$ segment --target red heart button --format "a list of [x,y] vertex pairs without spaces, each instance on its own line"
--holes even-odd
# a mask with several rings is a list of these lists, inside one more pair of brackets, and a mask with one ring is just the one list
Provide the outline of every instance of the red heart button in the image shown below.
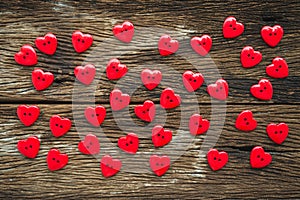
[[277,144],[282,144],[284,142],[288,135],[289,129],[287,124],[283,123],[276,124],[272,123],[267,126],[266,131],[270,139],[276,143]]
[[31,66],[36,64],[37,62],[37,55],[35,51],[32,47],[33,46],[27,45],[23,45],[18,53],[16,53],[14,57],[16,62],[21,65],[27,66]]
[[26,140],[22,140],[18,141],[17,147],[20,153],[24,155],[26,157],[31,158],[35,158],[37,155],[39,151],[40,146],[40,142],[38,138],[34,136],[30,136],[32,137],[28,137]]
[[223,25],[223,34],[224,38],[234,38],[240,36],[244,31],[244,25],[241,23],[237,22],[236,18],[234,17],[227,17],[224,22]]
[[179,46],[179,42],[178,41],[173,39],[168,35],[164,35],[162,36],[161,36],[158,43],[158,47],[160,55],[165,56],[166,56],[170,55],[174,53],[178,50]]
[[217,149],[212,149],[208,151],[207,156],[207,160],[210,167],[213,171],[216,171],[224,167],[228,161],[228,154],[224,151],[219,152]]
[[254,168],[263,168],[270,164],[272,160],[272,157],[269,153],[265,153],[264,149],[262,147],[258,146],[252,149],[250,156],[250,163],[253,169]]
[[38,118],[40,113],[40,109],[36,106],[33,106],[19,105],[17,109],[17,113],[18,117],[22,123],[26,126],[31,126]]
[[49,55],[53,55],[55,53],[57,46],[57,39],[55,35],[51,33],[49,33],[44,36],[45,37],[40,37],[36,38],[35,43],[36,47],[42,52]]
[[88,122],[92,125],[96,127],[99,127],[102,123],[104,120],[106,116],[106,109],[102,106],[96,106],[95,108],[91,107],[87,107],[85,110],[85,117]]
[[283,32],[283,28],[279,25],[276,25],[272,27],[270,26],[264,26],[261,30],[261,36],[264,41],[271,47],[275,47],[281,40],[283,36],[284,30]]
[[235,127],[239,130],[244,131],[253,131],[257,126],[257,121],[253,118],[253,114],[252,111],[248,110],[244,110],[246,111],[242,111],[238,116],[235,123]]
[[152,129],[152,141],[155,147],[162,147],[169,143],[172,139],[172,131],[168,130],[165,130],[162,126],[158,125]]
[[210,122],[206,119],[202,119],[202,116],[198,114],[193,114],[190,118],[189,125],[190,133],[193,135],[199,135],[204,133],[208,130],[210,126]]
[[182,77],[183,81],[183,83],[188,92],[192,92],[198,89],[203,84],[204,80],[204,78],[202,74],[200,73],[194,73],[191,71],[185,71]]
[[83,153],[83,154],[92,155],[98,154],[100,151],[100,144],[98,139],[95,135],[91,134],[89,134],[85,136],[84,140],[79,142],[78,147],[79,151]]
[[110,97],[110,104],[113,111],[116,111],[121,110],[128,106],[130,102],[130,96],[127,94],[123,94],[121,90],[115,89],[111,92]]
[[170,158],[167,156],[161,156],[153,155],[150,157],[149,164],[150,162],[150,167],[154,173],[158,176],[161,176],[165,174],[169,168],[170,166]]
[[270,77],[277,78],[283,78],[287,77],[289,73],[289,69],[287,64],[285,60],[284,59],[280,57],[277,57],[273,59],[272,64],[266,67],[266,72]]
[[262,58],[262,54],[258,51],[254,51],[253,47],[249,46],[245,46],[247,47],[244,47],[242,51],[241,50],[240,59],[241,63],[244,68],[250,68],[255,66],[261,62]]
[[92,45],[93,41],[93,37],[89,34],[83,34],[83,33],[79,31],[75,31],[72,35],[72,43],[74,48],[77,53],[81,53],[87,50]]
[[193,37],[190,42],[190,44],[193,50],[197,53],[202,56],[206,56],[209,53],[212,46],[212,40],[210,36],[208,35],[204,35],[200,37]]
[[61,154],[59,150],[57,149],[52,149],[48,152],[47,159],[48,168],[51,172],[52,171],[58,170],[64,167],[68,162],[68,155],[66,154]]
[[133,133],[129,133],[127,136],[121,137],[119,138],[118,143],[119,148],[126,152],[131,154],[135,154],[137,152],[139,144],[139,139],[137,135]]
[[112,176],[119,172],[122,166],[122,162],[121,161],[117,159],[113,159],[110,155],[106,155],[102,157],[100,164],[101,169],[102,173],[103,176],[107,178]]
[[224,79],[219,79],[214,83],[216,84],[211,84],[207,86],[207,91],[210,96],[216,99],[221,100],[226,100],[228,96],[229,89],[228,84]]
[[154,119],[156,111],[155,105],[152,101],[148,100],[144,102],[143,105],[139,105],[135,106],[134,111],[137,117],[147,122],[152,122]]
[[272,85],[270,81],[266,79],[261,79],[258,84],[252,86],[250,90],[251,94],[255,97],[262,100],[270,100],[272,99],[273,91]]
[[94,79],[96,73],[96,69],[95,69],[94,65],[88,64],[83,67],[84,66],[79,66],[75,67],[74,72],[75,75],[78,80],[82,83],[86,85],[90,85]]
[[39,91],[47,89],[53,82],[54,80],[54,75],[50,72],[44,72],[43,70],[39,69],[35,69],[32,73],[32,82],[34,87]]
[[117,59],[111,59],[107,65],[106,72],[106,76],[107,74],[108,79],[112,80],[116,80],[122,78],[128,71],[128,69],[126,65],[119,63],[121,62]]
[[128,21],[124,21],[122,25],[115,25],[113,29],[113,33],[116,38],[123,42],[127,43],[131,42],[132,39],[134,34],[134,27],[132,23]]
[[171,109],[176,107],[180,105],[181,101],[181,100],[180,96],[174,93],[173,89],[169,88],[167,88],[163,90],[160,97],[160,101],[161,107],[167,109]]
[[148,90],[152,90],[157,87],[160,82],[161,82],[162,78],[162,73],[158,70],[153,70],[153,71],[148,69],[144,69],[141,73],[141,79],[143,83]]
[[71,121],[67,118],[62,118],[58,115],[55,115],[50,118],[50,127],[52,134],[56,137],[60,137],[67,133],[70,130],[71,126]]

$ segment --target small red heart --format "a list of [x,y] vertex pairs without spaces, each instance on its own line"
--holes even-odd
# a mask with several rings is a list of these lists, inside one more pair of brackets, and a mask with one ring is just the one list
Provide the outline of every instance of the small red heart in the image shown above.
[[257,126],[257,121],[253,118],[253,114],[252,111],[248,110],[244,110],[246,111],[242,111],[238,116],[235,123],[235,127],[239,130],[244,131],[253,131]]
[[79,151],[83,153],[83,154],[92,155],[98,154],[100,151],[100,144],[98,139],[95,135],[91,134],[89,134],[85,136],[84,140],[79,142],[78,147]]
[[251,94],[255,97],[262,100],[270,100],[272,99],[273,91],[272,85],[270,81],[266,79],[261,79],[258,84],[252,86],[250,90]]
[[276,25],[272,27],[270,26],[264,26],[261,30],[261,36],[264,41],[271,47],[275,47],[281,40],[283,36],[284,30],[283,32],[283,28],[279,25]]
[[272,160],[272,157],[269,153],[265,153],[264,149],[262,147],[258,146],[252,149],[250,156],[250,163],[253,169],[254,168],[263,168],[270,164]]
[[64,135],[65,134],[70,130],[71,126],[71,121],[67,118],[62,118],[58,115],[55,115],[50,118],[50,128],[52,133],[55,137],[59,137]]
[[169,88],[167,88],[163,90],[160,97],[160,103],[162,108],[167,109],[171,109],[176,107],[180,105],[181,101],[181,100],[180,96],[174,93],[173,89]]
[[26,157],[31,158],[35,158],[37,155],[39,151],[40,146],[40,142],[38,138],[34,136],[30,136],[32,137],[28,137],[26,140],[22,140],[18,141],[17,147],[20,153],[24,155]]
[[172,38],[168,35],[165,35],[161,36],[158,43],[158,47],[160,55],[165,56],[166,56],[170,55],[174,53],[178,50],[179,46],[179,42],[177,40],[171,39]]
[[167,156],[161,156],[153,155],[150,157],[149,164],[150,162],[150,167],[154,173],[158,176],[161,176],[165,174],[169,168],[170,166],[170,158]]
[[57,39],[55,35],[51,33],[49,33],[44,36],[45,37],[40,37],[36,38],[35,43],[36,47],[42,52],[49,55],[53,55],[55,53],[57,46]]
[[152,122],[154,119],[156,111],[155,105],[152,101],[148,100],[144,102],[143,105],[139,105],[135,106],[134,111],[137,117],[147,122]]
[[212,38],[208,35],[204,35],[201,37],[193,37],[190,42],[191,47],[192,47],[195,52],[202,56],[206,56],[209,53],[212,46]]
[[161,82],[162,78],[162,73],[158,70],[153,70],[153,71],[148,69],[144,69],[141,73],[141,79],[143,83],[148,90],[152,90],[157,87],[160,82]]
[[83,33],[79,31],[75,31],[72,35],[72,43],[74,48],[77,53],[81,53],[87,50],[92,45],[93,41],[93,37],[89,34],[83,34]]
[[202,74],[200,73],[194,73],[191,71],[185,71],[182,77],[183,81],[183,83],[188,92],[192,92],[200,88],[204,81],[204,78]]
[[52,171],[58,170],[64,167],[68,162],[68,155],[66,154],[61,154],[59,150],[57,149],[53,149],[49,150],[47,157],[48,168],[51,172]]
[[199,135],[204,133],[208,130],[210,126],[210,122],[206,119],[202,119],[202,116],[198,114],[193,114],[190,118],[189,122],[189,126],[190,132],[192,135]]
[[36,64],[37,62],[37,55],[35,51],[32,47],[33,46],[27,45],[23,45],[18,53],[16,53],[14,57],[16,62],[21,65],[27,66],[31,66]]
[[36,106],[33,106],[19,105],[17,109],[17,114],[21,122],[26,126],[31,126],[38,118],[40,113],[40,109]]
[[155,147],[162,147],[169,143],[172,139],[172,131],[168,130],[165,130],[162,126],[158,125],[152,129],[152,141]]
[[240,36],[244,31],[244,25],[241,23],[237,22],[236,18],[234,17],[227,17],[224,22],[223,25],[223,34],[224,38],[234,38]]
[[132,23],[128,21],[124,21],[122,25],[115,25],[113,29],[113,33],[116,38],[123,42],[127,43],[131,42],[132,39],[134,34],[134,27]]
[[228,161],[228,154],[224,151],[219,152],[217,149],[210,149],[207,154],[207,160],[210,167],[213,171],[216,171],[224,167]]
[[221,100],[226,100],[228,96],[229,89],[228,84],[224,79],[219,79],[214,83],[216,84],[211,84],[207,86],[207,91],[210,96],[216,99]]
[[122,162],[121,161],[117,159],[113,159],[110,155],[106,155],[102,157],[100,164],[101,169],[102,173],[103,176],[107,178],[112,176],[119,172],[122,166]]
[[285,60],[284,59],[280,57],[277,57],[273,59],[272,64],[266,67],[266,72],[270,77],[277,78],[283,78],[287,77],[289,73],[289,69],[287,64]]
[[116,80],[122,78],[128,71],[128,69],[126,65],[119,63],[121,62],[117,59],[111,59],[107,65],[106,72],[106,74],[109,80]]
[[241,63],[244,68],[250,68],[255,66],[261,62],[262,58],[262,54],[258,51],[254,51],[253,47],[249,46],[245,46],[247,47],[244,47],[242,51],[241,50],[240,59]]
[[123,94],[121,90],[115,89],[111,92],[110,97],[110,104],[113,111],[116,111],[121,110],[128,106],[130,102],[130,96],[127,94]]
[[137,152],[139,144],[139,139],[137,135],[133,133],[129,133],[127,136],[121,137],[119,138],[118,143],[119,148],[126,152],[131,154],[135,154]]
[[94,65],[90,64],[88,64],[83,67],[84,66],[79,66],[75,67],[74,72],[75,75],[78,80],[82,83],[86,85],[90,85],[94,79],[96,73],[96,69],[95,69]]
[[106,116],[106,109],[102,106],[96,106],[95,108],[91,107],[87,107],[85,110],[85,117],[88,122],[92,125],[96,127],[99,127],[102,123],[104,120]]
[[277,144],[282,144],[284,142],[288,135],[289,129],[287,124],[283,123],[276,124],[272,123],[267,126],[266,131],[270,139],[276,143]]
[[54,80],[54,75],[50,72],[44,72],[43,70],[39,69],[35,69],[32,73],[32,82],[34,87],[39,91],[47,89],[53,82]]

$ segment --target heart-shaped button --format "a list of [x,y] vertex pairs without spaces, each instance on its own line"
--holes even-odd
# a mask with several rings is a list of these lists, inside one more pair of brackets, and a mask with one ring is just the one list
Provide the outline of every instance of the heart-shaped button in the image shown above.
[[207,154],[207,160],[210,167],[213,171],[216,171],[224,167],[228,161],[228,154],[224,151],[220,151],[220,152],[216,149],[210,149]]
[[98,139],[95,135],[91,134],[89,134],[85,136],[84,140],[79,142],[78,147],[79,151],[84,154],[90,155],[94,155],[99,153],[100,151],[100,144]]
[[276,124],[272,123],[267,126],[266,131],[270,139],[276,143],[277,144],[282,144],[284,142],[288,135],[289,129],[287,124],[283,123]]
[[55,171],[63,168],[68,162],[68,155],[66,154],[61,154],[59,150],[57,149],[52,149],[48,152],[47,159],[48,169],[51,171]]
[[165,174],[169,168],[170,166],[170,158],[167,156],[162,156],[152,155],[149,160],[150,167],[154,173],[158,176],[161,176]]
[[35,89],[39,91],[47,89],[53,82],[54,80],[54,75],[50,72],[44,72],[43,70],[39,69],[34,69],[32,73],[32,82]]
[[200,37],[196,37],[198,36],[191,38],[190,44],[193,50],[197,53],[202,56],[206,56],[210,51],[212,46],[212,38],[208,35],[204,35]]
[[21,65],[26,66],[31,66],[36,64],[37,62],[37,55],[35,51],[32,47],[33,46],[27,45],[23,45],[18,53],[16,53],[14,57],[16,62]]
[[121,62],[117,59],[112,59],[108,62],[106,70],[106,74],[108,78],[108,79],[112,80],[116,80],[122,78],[128,71],[128,69],[126,65],[119,63]]
[[270,81],[266,79],[261,79],[258,84],[253,85],[250,89],[251,94],[255,97],[261,100],[271,100],[273,95],[273,90],[272,85]]
[[260,63],[262,59],[262,55],[259,51],[255,51],[252,46],[247,46],[243,48],[240,55],[240,59],[241,63],[244,68],[250,68],[255,66]]
[[156,125],[152,130],[152,141],[155,147],[162,147],[169,143],[172,139],[172,131],[168,130],[166,130],[160,125]]
[[153,70],[153,71],[149,69],[144,69],[141,73],[141,79],[144,85],[148,90],[152,90],[157,87],[160,83],[162,79],[162,73],[158,70]]
[[111,92],[110,97],[110,104],[113,111],[116,111],[121,110],[128,106],[130,102],[130,96],[127,94],[123,94],[121,90],[115,89]]
[[92,45],[93,41],[93,37],[89,34],[83,34],[83,33],[79,31],[75,31],[72,35],[72,43],[74,48],[77,53],[81,53],[87,50]]
[[216,99],[221,100],[226,100],[228,96],[229,89],[228,84],[225,79],[219,79],[213,84],[211,84],[207,86],[207,91],[210,96]]
[[261,36],[264,41],[271,47],[273,47],[277,46],[279,42],[280,42],[282,38],[284,33],[283,29],[280,25],[276,25],[272,27],[270,26],[264,26],[261,30]]
[[135,106],[134,111],[137,117],[144,121],[148,122],[152,122],[154,119],[156,111],[155,105],[152,101],[148,100],[144,102],[143,105],[139,105]]
[[183,83],[188,92],[193,92],[199,88],[200,88],[204,81],[204,78],[202,74],[200,73],[194,73],[191,71],[187,71],[182,75]]
[[166,109],[170,109],[175,108],[180,105],[181,101],[181,97],[172,90],[174,89],[168,88],[167,88],[163,90],[160,97],[160,103],[162,108]]
[[99,127],[102,123],[104,120],[106,116],[106,111],[105,107],[99,105],[94,108],[92,107],[87,107],[85,110],[85,117],[88,122],[92,125],[96,127]]
[[237,22],[236,18],[234,17],[227,17],[224,22],[223,25],[223,34],[224,38],[235,38],[241,35],[244,31],[244,25],[241,23]]
[[57,45],[57,39],[55,35],[51,33],[47,33],[44,37],[40,37],[36,38],[35,43],[36,47],[42,52],[49,55],[53,55],[56,51]]
[[84,66],[79,66],[75,67],[74,72],[75,75],[77,79],[78,80],[82,83],[86,85],[90,85],[94,79],[96,73],[96,69],[93,64],[88,64]]
[[174,53],[178,50],[179,46],[179,42],[177,40],[173,39],[168,35],[164,35],[160,37],[158,44],[158,48],[160,55],[165,56],[166,56],[170,55]]
[[32,137],[28,137],[26,140],[22,140],[18,141],[17,147],[20,153],[24,155],[26,157],[31,158],[35,158],[37,155],[39,151],[40,146],[40,142],[38,138],[34,136],[30,136]]
[[123,42],[127,43],[131,42],[132,39],[134,35],[134,27],[132,23],[128,21],[126,21],[122,23],[124,24],[119,25],[115,25],[113,29],[113,33],[116,38]]
[[190,132],[192,135],[199,135],[204,133],[207,132],[210,126],[210,123],[207,119],[203,119],[201,115],[197,114],[193,114],[190,118],[189,122],[189,126]]
[[17,113],[18,117],[22,123],[26,126],[30,126],[38,119],[40,112],[40,111],[39,107],[35,106],[33,106],[19,105],[17,109]]
[[244,131],[252,131],[256,129],[257,125],[257,121],[253,118],[253,114],[252,111],[248,110],[244,110],[246,111],[242,111],[238,116],[235,123],[235,127],[239,130]]
[[130,133],[123,137],[121,137],[119,138],[118,143],[119,148],[126,152],[131,154],[135,154],[137,152],[139,144],[139,139],[137,135],[133,133]]
[[107,178],[113,176],[120,171],[121,167],[122,167],[122,163],[121,161],[117,159],[113,159],[110,155],[106,155],[102,157],[100,164],[102,175]]
[[266,72],[270,77],[277,78],[285,78],[287,77],[289,73],[289,69],[287,64],[285,60],[284,59],[280,57],[277,57],[273,59],[272,64],[266,67]]
[[271,163],[272,159],[272,156],[268,153],[266,153],[262,147],[258,146],[253,148],[250,154],[250,163],[252,168],[263,168],[267,166]]
[[67,133],[70,130],[71,126],[71,121],[67,118],[62,118],[58,115],[55,115],[50,118],[50,129],[52,133],[55,137],[60,137]]

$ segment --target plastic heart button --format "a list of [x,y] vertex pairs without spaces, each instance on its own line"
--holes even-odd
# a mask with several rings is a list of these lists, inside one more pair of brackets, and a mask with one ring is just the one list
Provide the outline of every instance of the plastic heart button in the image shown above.
[[123,94],[121,90],[115,89],[111,92],[110,97],[110,104],[113,111],[116,111],[121,110],[128,106],[130,102],[130,96],[127,94]]
[[228,96],[229,89],[228,84],[224,79],[219,79],[214,83],[216,84],[211,84],[207,86],[207,91],[210,96],[216,99],[221,100],[226,100]]
[[67,133],[70,130],[71,126],[71,121],[67,118],[62,118],[58,115],[55,115],[50,118],[50,129],[52,133],[55,137],[60,137]]
[[242,111],[238,116],[235,123],[235,127],[239,130],[244,131],[253,131],[257,126],[257,121],[253,118],[253,114],[252,111],[248,110],[244,110],[246,111]]
[[139,144],[139,139],[137,135],[133,133],[129,133],[128,135],[123,137],[119,138],[118,143],[119,148],[126,152],[131,154],[135,154],[137,152]]
[[152,155],[149,160],[150,166],[150,167],[152,170],[157,176],[161,176],[165,174],[169,168],[170,166],[170,158],[167,156],[162,156]]
[[106,155],[102,157],[100,164],[102,175],[107,178],[113,176],[120,171],[121,167],[122,167],[122,163],[121,161],[117,159],[113,159],[110,155]]
[[270,139],[276,143],[277,144],[282,144],[284,142],[288,135],[289,129],[287,124],[283,123],[276,124],[272,123],[267,126],[266,131]]
[[106,109],[102,106],[96,106],[95,108],[91,107],[87,107],[85,110],[85,117],[88,122],[92,125],[96,127],[99,127],[102,123],[104,120],[106,116]]
[[36,47],[42,52],[49,55],[53,55],[56,51],[57,45],[57,39],[55,35],[51,33],[49,33],[44,36],[45,37],[40,37],[36,38],[35,43]]
[[117,59],[111,59],[107,65],[106,72],[106,76],[107,74],[108,79],[112,80],[116,80],[122,78],[128,71],[128,69],[126,65],[119,63],[121,62]]
[[98,139],[95,135],[91,134],[89,134],[85,136],[84,140],[79,142],[78,147],[79,151],[84,154],[90,155],[94,155],[99,153],[100,151],[100,144]]
[[258,84],[252,86],[250,90],[251,94],[255,97],[261,100],[271,100],[273,95],[273,90],[272,85],[270,81],[266,79],[261,79]]
[[127,43],[131,42],[132,39],[134,35],[134,27],[132,23],[128,21],[124,21],[122,25],[115,25],[113,29],[113,33],[116,38],[123,42]]
[[158,43],[158,47],[160,55],[165,56],[166,56],[170,55],[174,53],[178,50],[179,46],[179,42],[177,40],[171,39],[172,38],[168,35],[165,35],[161,36]]
[[224,22],[223,25],[223,34],[224,38],[234,38],[240,36],[244,31],[244,25],[241,23],[237,22],[236,18],[234,17],[227,17]]
[[43,70],[39,69],[35,69],[32,73],[32,82],[35,89],[39,91],[47,89],[53,82],[54,80],[54,75],[50,72],[44,72]]
[[83,34],[83,33],[79,31],[75,31],[72,35],[72,43],[74,48],[77,53],[81,53],[87,50],[92,45],[93,41],[93,37],[89,34]]
[[48,152],[47,159],[48,168],[51,172],[52,171],[58,170],[64,167],[68,162],[68,155],[66,154],[61,154],[59,150],[57,149],[52,149]]
[[31,158],[35,158],[37,155],[39,151],[40,146],[40,142],[38,138],[34,136],[30,136],[32,137],[28,137],[26,140],[22,140],[18,141],[17,147],[20,153],[24,155],[26,157]]
[[271,47],[275,47],[280,42],[282,38],[284,33],[283,29],[280,25],[276,25],[272,27],[270,26],[264,26],[261,30],[261,36],[264,41]]
[[21,65],[26,66],[31,66],[36,64],[37,62],[37,55],[35,51],[32,47],[33,46],[27,45],[23,45],[18,53],[16,53],[14,57],[16,62]]
[[147,122],[152,122],[154,119],[156,111],[155,105],[152,101],[148,100],[144,102],[143,105],[139,105],[135,106],[134,111],[137,117]]
[[157,87],[160,82],[161,82],[162,78],[162,73],[158,70],[153,70],[153,71],[148,69],[144,69],[141,73],[141,79],[143,83],[148,90],[152,90]]
[[272,157],[269,153],[265,153],[264,149],[262,147],[258,146],[253,148],[250,154],[250,163],[253,169],[254,168],[263,168],[267,166],[271,163],[272,159]]
[[193,114],[190,118],[189,122],[189,126],[190,132],[192,135],[199,135],[204,133],[207,132],[210,126],[210,122],[206,119],[202,119],[202,116],[198,114]]
[[266,72],[270,77],[277,78],[283,78],[287,77],[289,73],[289,69],[287,64],[285,60],[284,59],[280,57],[277,57],[273,59],[272,64],[266,67]]
[[245,46],[247,47],[244,47],[242,51],[241,50],[240,59],[241,63],[244,68],[250,68],[255,66],[261,62],[262,58],[262,54],[258,51],[254,51],[253,47],[249,46]]
[[193,50],[197,53],[202,56],[206,56],[209,53],[212,46],[212,40],[210,36],[208,35],[204,35],[200,37],[193,37],[190,42],[190,44]]
[[176,107],[180,105],[181,101],[181,100],[180,96],[174,93],[173,89],[169,88],[167,88],[163,90],[160,97],[160,101],[161,107],[167,109],[171,109]]
[[228,154],[224,151],[219,152],[218,150],[214,149],[210,149],[207,154],[207,160],[210,167],[213,171],[216,171],[224,167],[228,161]]
[[182,77],[183,81],[183,83],[188,92],[192,92],[200,88],[204,81],[204,78],[202,74],[200,73],[194,73],[191,71],[185,71]]
[[22,123],[26,126],[30,126],[38,119],[40,112],[40,111],[39,107],[35,106],[33,106],[19,105],[17,109],[17,113],[18,117]]
[[83,67],[84,66],[79,66],[75,67],[74,72],[75,75],[77,79],[78,80],[82,83],[86,85],[90,85],[94,79],[96,73],[96,69],[95,69],[94,65],[90,64],[88,64]]
[[152,129],[152,141],[155,147],[160,147],[164,146],[169,143],[172,139],[172,131],[169,130],[165,130],[162,126],[158,125]]

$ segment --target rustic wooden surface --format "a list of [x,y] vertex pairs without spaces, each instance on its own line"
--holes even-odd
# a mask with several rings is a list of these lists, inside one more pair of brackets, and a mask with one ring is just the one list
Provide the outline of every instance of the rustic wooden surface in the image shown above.
[[[179,198],[206,199],[237,198],[241,199],[300,198],[299,170],[300,160],[300,121],[300,91],[299,82],[300,73],[297,69],[300,56],[299,33],[300,5],[297,0],[287,1],[248,1],[244,0],[230,1],[167,1],[160,3],[153,1],[114,2],[100,1],[48,1],[38,2],[30,1],[2,1],[0,7],[0,67],[0,115],[0,182],[2,186],[0,198],[10,199],[39,198],[52,199],[67,198],[71,199],[116,198]],[[156,177],[151,172],[133,173],[127,167],[143,161],[138,158],[125,160],[125,169],[115,176],[108,179],[103,178],[99,166],[99,160],[79,153],[77,149],[80,133],[92,132],[99,136],[101,144],[101,155],[105,152],[121,156],[116,147],[117,139],[125,133],[120,129],[110,109],[108,97],[117,82],[110,82],[102,73],[108,60],[115,56],[119,57],[121,61],[128,65],[130,72],[118,86],[129,92],[135,84],[138,89],[132,95],[132,104],[129,109],[129,117],[120,118],[124,124],[135,122],[137,127],[129,126],[125,130],[141,133],[141,152],[155,152],[143,123],[134,117],[133,106],[149,98],[158,104],[160,91],[167,86],[173,86],[183,96],[186,115],[182,115],[179,108],[167,112],[167,120],[160,114],[154,123],[166,120],[165,126],[175,131],[175,136],[187,133],[187,116],[197,108],[204,117],[215,120],[211,131],[216,131],[223,127],[222,114],[226,110],[226,119],[224,127],[215,147],[229,152],[229,161],[223,170],[213,172],[209,169],[204,154],[200,150],[207,135],[196,137],[191,145],[184,139],[179,146],[189,146],[186,152],[173,163],[169,171],[162,177]],[[57,35],[59,46],[54,56],[48,56],[38,52],[39,60],[37,66],[56,75],[54,84],[45,91],[39,92],[34,89],[31,83],[31,72],[34,67],[21,67],[14,62],[13,56],[23,44],[33,44],[36,37],[52,32]],[[211,101],[203,86],[194,94],[185,94],[180,81],[170,68],[179,74],[188,69],[196,70],[199,66],[206,80],[205,85],[215,81],[217,68],[222,77],[228,81],[230,89],[230,95],[227,101],[227,107],[218,101]],[[274,95],[271,101],[259,101],[251,96],[248,89],[261,78],[266,77],[265,68],[276,56],[284,57],[289,65],[290,73],[289,77],[282,80],[270,79],[274,88]],[[112,39],[112,26],[125,20],[130,20],[140,32],[152,29],[154,36],[150,39],[136,33],[133,44],[140,48],[127,52],[125,46]],[[160,35],[156,33],[165,30],[178,38],[182,45],[182,53],[165,58],[159,56],[155,43]],[[102,126],[104,134],[100,133],[100,129],[89,126],[83,118],[82,109],[94,101],[105,106],[108,110],[108,115]],[[138,81],[138,72],[141,66],[162,69],[165,82],[149,94]],[[35,160],[24,159],[16,149],[16,142],[30,135],[38,135],[42,142],[40,153]],[[187,45],[189,37],[207,33],[212,36],[213,46],[209,57],[203,58],[193,55]],[[73,73],[74,67],[88,61],[96,63],[97,69],[96,79],[91,87],[83,87],[75,81]],[[19,121],[16,115],[16,107],[21,104],[34,104],[39,106],[42,112],[37,122],[31,127],[24,127]],[[271,165],[263,169],[257,170],[250,169],[249,155],[252,148],[257,145],[261,145],[274,156]],[[70,161],[64,169],[54,172],[49,172],[45,161],[47,152],[53,146],[69,154]],[[61,138],[55,138],[51,135],[48,125],[49,119],[54,113],[73,119],[71,131]],[[280,24],[284,29],[284,36],[278,47],[269,48],[262,40],[259,33],[262,26]],[[239,60],[239,54],[244,45],[250,45],[263,53],[263,60],[259,65],[251,69],[242,69]],[[232,15],[246,25],[244,35],[232,40],[222,38],[222,24],[225,18]],[[234,128],[235,117],[244,109],[252,110],[259,124],[255,131],[248,133],[240,132]],[[86,52],[79,55],[73,49],[70,36],[75,29],[94,35],[94,45]],[[268,138],[265,131],[267,124],[272,123],[286,122],[290,128],[289,136],[282,145],[277,145]],[[181,121],[183,128],[182,132],[176,131]],[[212,114],[212,106],[219,108]],[[216,65],[210,65],[212,59]]]

